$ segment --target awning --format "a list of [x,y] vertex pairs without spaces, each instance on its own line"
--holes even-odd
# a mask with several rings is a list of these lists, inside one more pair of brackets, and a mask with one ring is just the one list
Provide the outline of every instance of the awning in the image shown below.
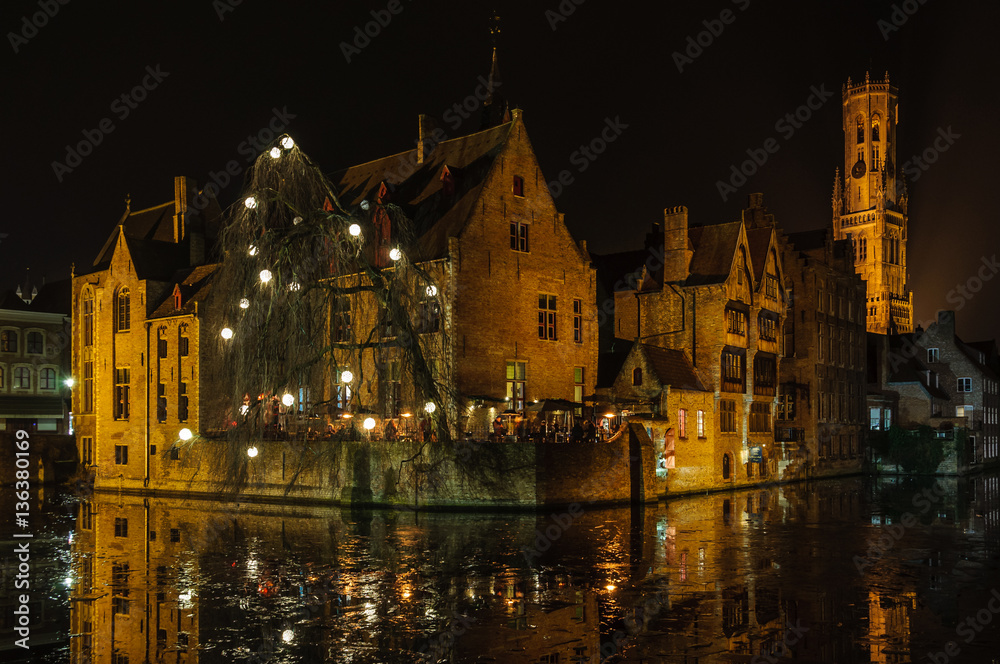
[[0,417],[7,418],[32,419],[37,418],[62,418],[65,413],[63,399],[57,396],[48,397],[42,396],[1,396],[0,401]]

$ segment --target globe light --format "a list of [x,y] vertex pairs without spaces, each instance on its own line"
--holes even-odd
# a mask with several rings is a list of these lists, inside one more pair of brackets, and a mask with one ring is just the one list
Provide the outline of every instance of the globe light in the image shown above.
[[192,439],[193,435],[192,431],[188,428],[183,428],[179,431],[178,438],[183,441],[189,441]]
[[255,446],[251,446],[251,447],[247,449],[247,453],[250,458],[255,458],[258,454],[258,450]]
[[294,632],[290,629],[285,629],[282,634],[282,639],[286,644],[292,641],[294,637]]
[[262,283],[268,283],[272,279],[272,275],[270,271],[265,269],[260,272],[259,277]]
[[291,282],[288,286],[288,290],[293,292],[298,291],[301,289],[301,285],[297,282]]
[[401,251],[397,248],[392,248],[389,253],[389,257],[394,261],[397,261],[401,259],[402,255]]
[[230,340],[233,336],[233,331],[230,327],[226,327],[221,330],[221,337],[226,340]]
[[289,393],[285,393],[282,398],[282,403],[287,407],[291,407],[294,403],[295,400],[293,395]]
[[282,153],[280,148],[276,146],[271,149],[269,153],[272,158],[275,159],[281,158],[280,157]]
[[64,385],[69,388],[73,388],[75,384],[75,380],[73,377],[69,377],[64,380]]
[[287,149],[291,149],[295,144],[293,140],[290,136],[285,136],[281,141],[281,146]]
[[242,298],[240,301],[239,305],[241,309],[245,309],[249,308],[250,304],[250,302],[248,298]]
[[258,248],[254,245],[250,245],[248,249],[248,254],[251,256],[256,256],[258,252]]
[[353,374],[350,370],[346,370],[341,373],[341,379],[343,383],[350,383],[354,378]]
[[436,410],[436,406],[434,402],[427,402],[424,408],[427,413],[431,414],[435,412]]
[[246,415],[248,412],[250,408],[248,404],[245,404],[241,405],[239,410],[241,415]]
[[367,417],[363,422],[363,426],[366,430],[370,431],[375,428],[376,424],[375,420],[371,417]]
[[299,225],[303,220],[302,216],[297,216],[293,218],[293,224],[295,225]]
[[360,205],[362,209],[366,211],[370,209],[370,204],[368,200],[364,198],[361,203]]
[[428,297],[434,297],[437,295],[438,291],[437,287],[434,284],[427,286],[425,292]]
[[357,223],[349,225],[349,232],[352,236],[356,237],[361,234],[361,227]]
[[246,208],[251,209],[255,209],[257,206],[257,201],[255,197],[249,196],[244,200],[244,204]]

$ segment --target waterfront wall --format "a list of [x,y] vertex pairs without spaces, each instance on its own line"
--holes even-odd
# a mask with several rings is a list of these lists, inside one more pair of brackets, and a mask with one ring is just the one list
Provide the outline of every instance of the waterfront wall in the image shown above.
[[[158,478],[134,479],[117,472],[114,465],[98,466],[94,489],[133,493],[154,493],[216,497],[228,493],[245,499],[284,500],[363,506],[392,506],[404,508],[532,509],[573,503],[614,504],[655,501],[662,491],[656,482],[653,447],[643,427],[633,426],[609,442],[551,444],[517,443],[504,444],[467,442],[443,443],[404,441],[256,441],[257,456],[249,459],[241,449],[235,467],[225,462],[230,452],[226,441],[198,439],[160,458]],[[242,473],[246,481],[234,487],[232,478]]]

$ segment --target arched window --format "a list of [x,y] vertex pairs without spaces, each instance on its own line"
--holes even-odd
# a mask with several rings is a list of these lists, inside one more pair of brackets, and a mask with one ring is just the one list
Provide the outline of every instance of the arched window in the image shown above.
[[121,287],[116,294],[116,332],[122,332],[130,330],[130,296],[128,287]]
[[722,461],[722,473],[724,479],[729,479],[731,475],[731,462],[729,454],[725,454]]
[[641,386],[643,381],[642,370],[639,366],[633,369],[632,376],[632,386]]
[[83,346],[89,346],[93,345],[93,328],[94,302],[92,290],[88,289],[83,294],[82,312],[83,326]]
[[44,354],[44,336],[42,332],[36,331],[29,331],[26,335],[26,354],[39,355]]
[[16,389],[31,389],[31,373],[29,368],[25,367],[17,367],[14,371],[14,380],[13,387]]
[[45,390],[56,390],[56,371],[51,368],[44,368],[40,371],[39,388]]
[[856,134],[857,132],[856,141],[859,145],[860,144],[864,143],[864,122],[862,116],[859,115],[857,119],[856,128]]
[[874,142],[880,140],[880,119],[877,115],[872,118],[872,141]]
[[4,330],[0,332],[0,352],[11,353],[18,353],[18,332],[15,330]]

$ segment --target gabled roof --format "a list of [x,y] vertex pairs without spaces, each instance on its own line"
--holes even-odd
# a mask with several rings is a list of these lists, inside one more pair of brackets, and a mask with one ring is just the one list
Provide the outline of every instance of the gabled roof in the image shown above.
[[748,228],[746,231],[749,250],[749,256],[753,271],[755,282],[759,284],[763,278],[767,257],[768,251],[771,245],[771,240],[773,233],[773,228]]
[[890,357],[897,357],[902,358],[906,361],[899,363],[889,362],[889,374],[887,384],[900,383],[918,383],[931,396],[938,399],[946,400],[950,398],[947,393],[938,387],[928,385],[926,377],[927,366],[915,356],[911,349],[918,347],[913,343],[914,334],[904,334],[888,336]]
[[694,251],[685,285],[700,285],[726,282],[729,277],[738,245],[742,226],[742,222],[731,222],[729,223],[691,227],[687,233]]
[[[469,135],[440,142],[426,153],[424,163],[417,164],[417,149],[351,167],[331,176],[338,189],[342,204],[353,207],[366,199],[375,200],[382,182],[386,182],[390,191],[389,202],[400,207],[413,224],[417,243],[417,261],[443,257],[447,251],[447,238],[460,235],[497,157],[508,139],[516,120]],[[441,177],[446,165],[454,177],[454,192],[447,193]]]
[[[175,210],[175,203],[171,201],[161,205],[133,212],[127,209],[119,221],[117,226],[123,226],[127,238],[173,243],[174,233],[173,227]],[[110,263],[118,236],[117,228],[109,237],[93,264],[96,267]]]
[[596,388],[608,388],[613,386],[625,362],[632,350],[634,342],[621,339],[615,339],[610,351],[598,354],[598,368]]
[[645,354],[658,379],[662,385],[680,389],[706,391],[691,362],[683,351],[672,349],[667,349],[643,343],[639,343],[639,350]]

